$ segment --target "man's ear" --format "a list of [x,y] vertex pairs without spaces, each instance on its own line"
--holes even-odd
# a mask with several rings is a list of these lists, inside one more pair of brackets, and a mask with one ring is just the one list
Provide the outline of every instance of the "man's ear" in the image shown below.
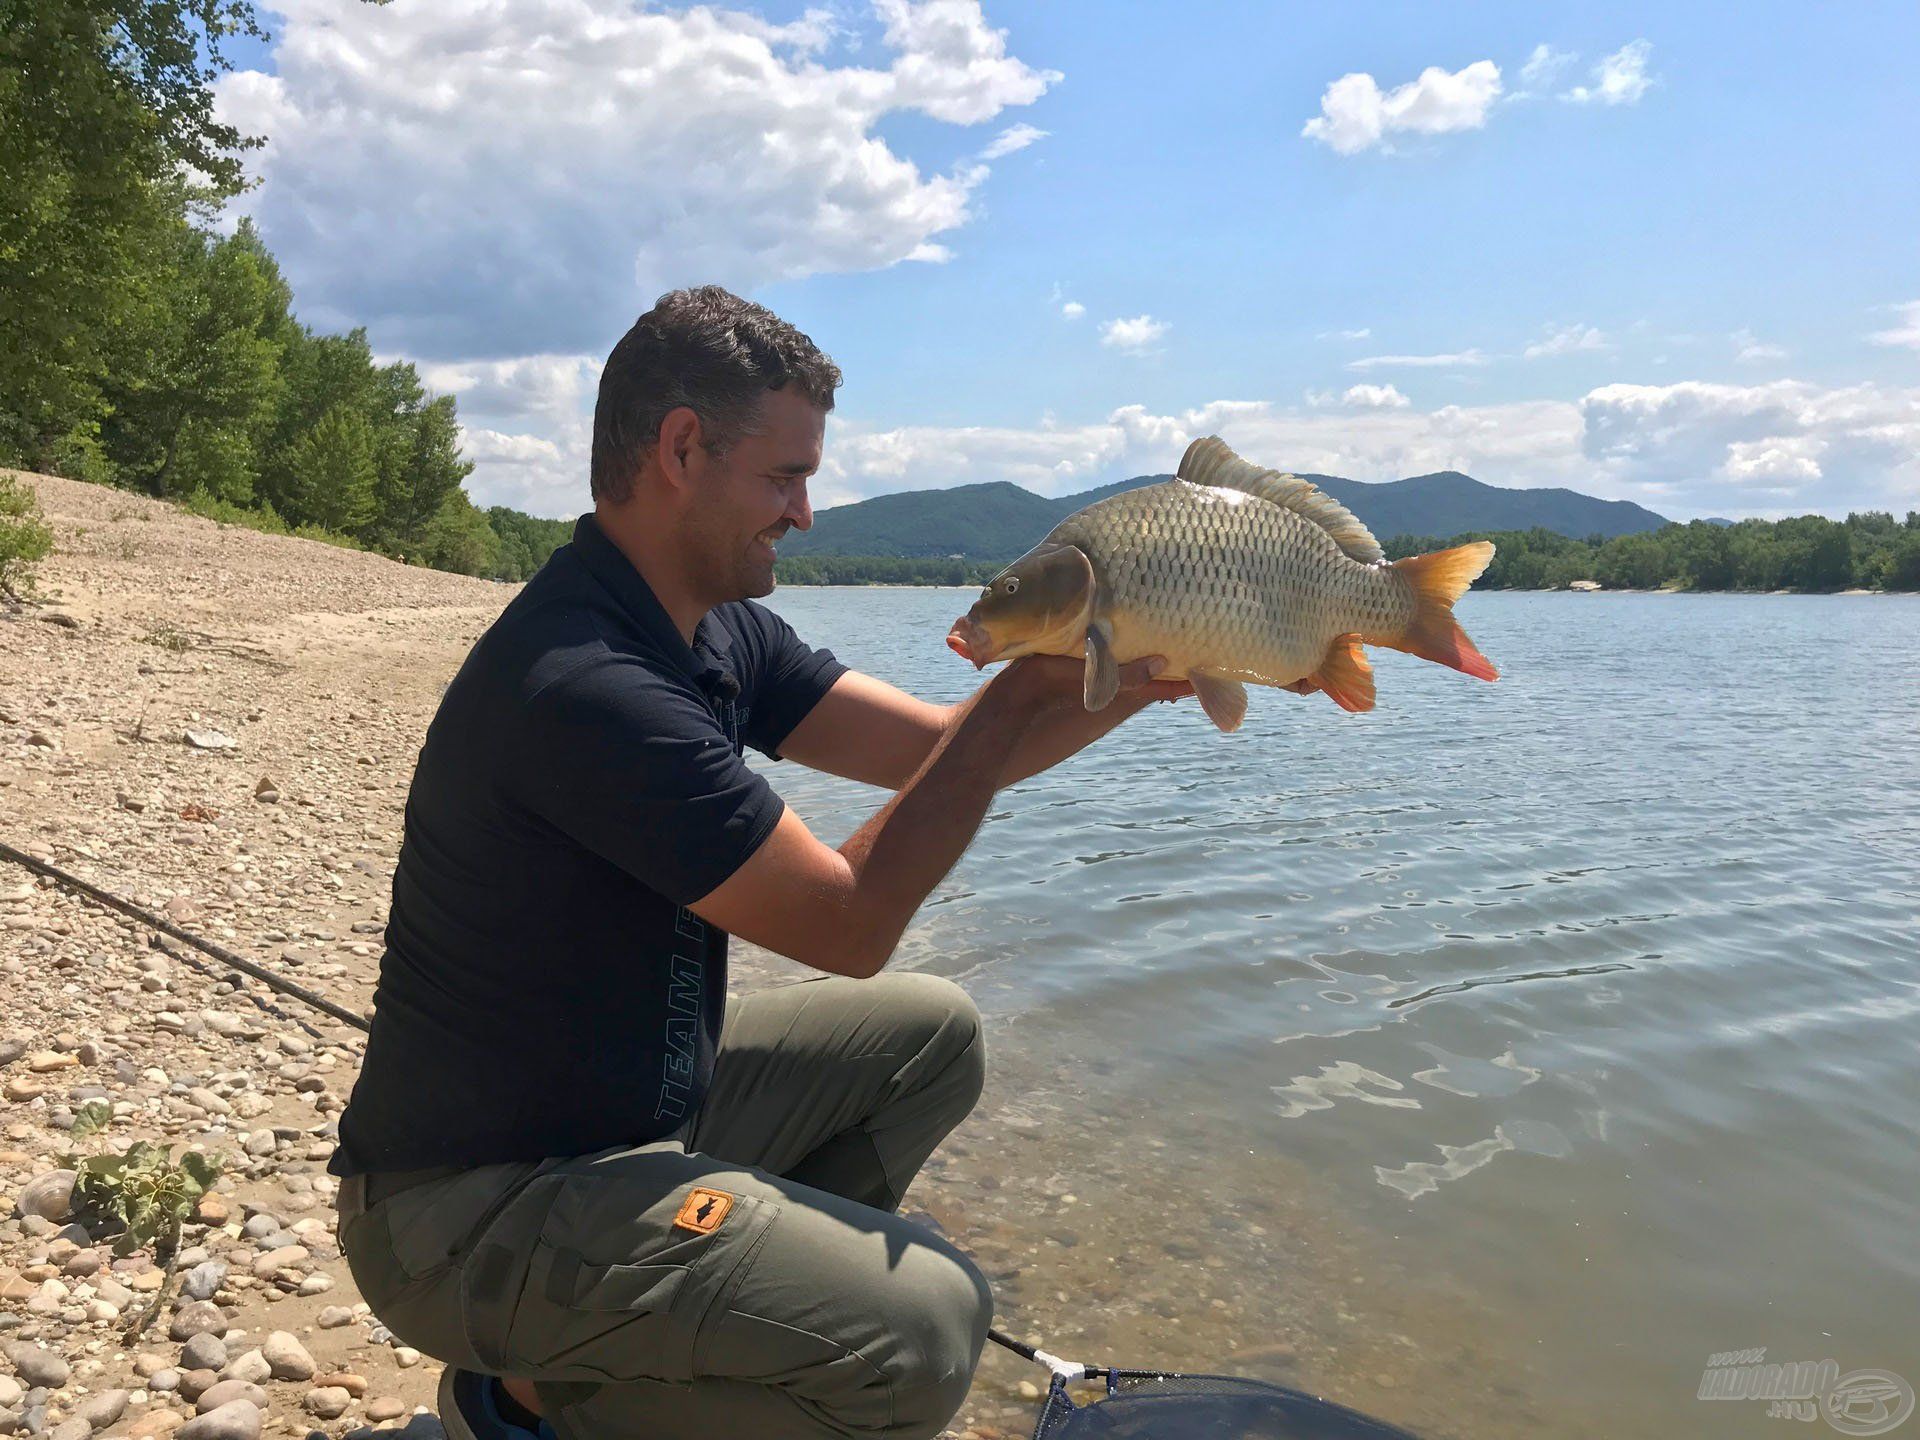
[[653,456],[663,478],[676,489],[686,488],[693,482],[693,469],[705,461],[701,422],[692,407],[681,406],[669,411],[662,421]]

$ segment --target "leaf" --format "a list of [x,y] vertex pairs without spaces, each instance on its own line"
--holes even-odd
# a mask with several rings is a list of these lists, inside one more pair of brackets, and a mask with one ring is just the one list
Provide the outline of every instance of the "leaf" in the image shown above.
[[106,1128],[112,1121],[112,1110],[110,1104],[101,1098],[87,1102],[77,1113],[71,1131],[75,1142],[84,1139]]
[[179,1166],[191,1183],[186,1189],[186,1198],[196,1200],[213,1186],[224,1167],[224,1156],[193,1151],[188,1151],[181,1158]]

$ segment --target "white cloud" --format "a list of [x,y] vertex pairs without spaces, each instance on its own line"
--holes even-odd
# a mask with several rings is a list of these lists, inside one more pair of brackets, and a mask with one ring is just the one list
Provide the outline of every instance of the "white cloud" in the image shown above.
[[1346,369],[1365,370],[1387,367],[1436,368],[1455,367],[1475,367],[1487,365],[1493,358],[1475,347],[1461,352],[1419,355],[1395,354],[1364,357],[1348,362]]
[[1170,324],[1144,314],[1135,317],[1115,319],[1103,323],[1100,328],[1101,344],[1130,353],[1144,353],[1169,331]]
[[1726,459],[1720,467],[1721,474],[1734,481],[1808,481],[1822,478],[1819,456],[1828,448],[1828,442],[1815,436],[1773,436],[1755,441],[1737,441],[1729,444]]
[[1394,133],[1435,134],[1481,128],[1503,89],[1498,66],[1489,60],[1481,60],[1453,72],[1430,66],[1417,79],[1383,93],[1370,73],[1350,73],[1329,84],[1321,99],[1322,115],[1309,120],[1300,132],[1307,138],[1318,140],[1345,156],[1383,144]]
[[988,161],[1000,158],[1024,149],[1046,136],[1050,133],[1023,122],[1014,125],[1004,130],[980,152],[979,158]]
[[1899,346],[1920,350],[1920,301],[1913,301],[1891,307],[1903,317],[1895,328],[1874,333],[1868,337],[1873,343],[1888,346]]
[[1652,45],[1644,39],[1637,39],[1602,59],[1592,70],[1592,86],[1576,86],[1561,97],[1575,103],[1599,103],[1612,106],[1637,103],[1655,81],[1645,72]]
[[1783,380],[1749,387],[1694,381],[1661,386],[1607,385],[1590,392],[1582,401],[1583,454],[1612,472],[1692,496],[1705,513],[1718,513],[1707,503],[1715,494],[1731,495],[1734,506],[1752,505],[1751,490],[1763,489],[1778,502],[1837,513],[1866,504],[1907,508],[1920,504],[1920,390],[1861,385],[1828,389],[1803,381]]
[[1308,404],[1316,408],[1324,408],[1337,405],[1358,410],[1407,408],[1412,402],[1393,385],[1357,384],[1338,394],[1330,391],[1310,391],[1307,396]]
[[1577,59],[1577,53],[1556,50],[1546,43],[1537,44],[1521,71],[1521,82],[1524,92],[1534,92],[1549,88],[1563,71]]
[[743,290],[781,279],[948,258],[942,238],[965,224],[988,167],[975,160],[929,175],[881,135],[883,121],[909,111],[952,125],[975,125],[1037,99],[1059,76],[1013,56],[974,0],[876,0],[883,65],[863,66],[823,59],[832,25],[818,12],[784,26],[729,9],[650,10],[619,0],[495,0],[485,7],[445,4],[366,6],[358,0],[283,0],[274,72],[237,71],[218,84],[220,116],[269,140],[255,164],[265,183],[244,198],[302,299],[302,318],[327,329],[367,324],[381,348],[440,358],[601,350],[664,289],[709,280]]
[[1545,338],[1526,347],[1523,354],[1525,359],[1537,359],[1578,352],[1604,351],[1613,348],[1604,333],[1595,327],[1579,324],[1564,326],[1547,326]]
[[1061,303],[1060,310],[1063,317],[1070,320],[1076,320],[1084,317],[1087,308],[1079,302],[1068,300]]
[[1372,335],[1370,327],[1354,329],[1334,330],[1319,332],[1316,338],[1324,340],[1329,339],[1335,339],[1349,341],[1356,341],[1366,339]]
[[1745,363],[1779,361],[1788,358],[1788,351],[1781,346],[1760,341],[1750,329],[1744,328],[1735,332],[1729,337],[1735,348],[1735,360]]
[[[1005,479],[1046,495],[1070,494],[1123,476],[1170,471],[1191,438],[1217,432],[1248,458],[1285,469],[1378,481],[1455,469],[1497,486],[1566,486],[1601,497],[1631,499],[1673,516],[1920,508],[1920,388],[1824,387],[1794,380],[1744,386],[1688,381],[1667,385],[1606,385],[1574,401],[1542,400],[1421,410],[1395,400],[1392,386],[1358,386],[1290,408],[1256,400],[1224,400],[1169,414],[1131,403],[1087,424],[885,427],[837,413],[830,418],[824,464],[811,490],[817,508],[896,491]],[[568,423],[525,434],[531,424],[469,425],[464,443],[477,468],[467,487],[478,504],[510,504],[539,515],[572,516],[586,509],[589,428],[584,411]],[[529,413],[564,409],[565,381],[513,386],[486,375],[475,383],[535,394]],[[558,363],[509,373],[564,374]]]
[[1290,409],[1259,401],[1224,401],[1169,415],[1131,404],[1084,425],[883,428],[834,418],[815,501],[819,507],[888,492],[1005,479],[1050,496],[1073,493],[1123,476],[1170,471],[1191,438],[1217,432],[1249,459],[1284,469],[1378,481],[1452,469],[1500,486],[1565,486],[1606,498],[1633,499],[1667,515],[1844,512],[1851,508],[1920,509],[1920,389],[1825,388],[1798,381],[1746,387],[1684,382],[1665,386],[1612,385],[1596,388],[1577,402],[1545,400],[1419,410],[1407,405],[1347,405],[1345,394]]

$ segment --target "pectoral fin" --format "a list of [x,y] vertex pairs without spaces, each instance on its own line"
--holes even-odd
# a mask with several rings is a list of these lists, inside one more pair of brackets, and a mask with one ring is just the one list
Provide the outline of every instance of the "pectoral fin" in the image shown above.
[[1247,692],[1243,683],[1201,671],[1190,671],[1188,678],[1205,713],[1222,732],[1232,732],[1242,724],[1247,707]]
[[1119,669],[1112,647],[1111,633],[1104,621],[1094,621],[1086,628],[1084,700],[1086,709],[1091,712],[1103,710],[1114,700],[1119,687]]

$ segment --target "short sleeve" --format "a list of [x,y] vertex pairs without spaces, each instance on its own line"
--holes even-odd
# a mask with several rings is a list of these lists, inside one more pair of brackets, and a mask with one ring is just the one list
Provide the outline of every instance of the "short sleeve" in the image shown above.
[[784,808],[779,798],[736,754],[718,720],[694,689],[630,661],[611,659],[586,666],[552,683],[532,699],[523,722],[522,740],[506,772],[508,789],[527,809],[669,900],[682,906],[709,893],[737,870],[773,830]]
[[759,670],[743,739],[759,751],[778,759],[777,748],[848,669],[828,650],[808,647],[783,618],[761,606],[749,604],[745,608],[758,632]]

